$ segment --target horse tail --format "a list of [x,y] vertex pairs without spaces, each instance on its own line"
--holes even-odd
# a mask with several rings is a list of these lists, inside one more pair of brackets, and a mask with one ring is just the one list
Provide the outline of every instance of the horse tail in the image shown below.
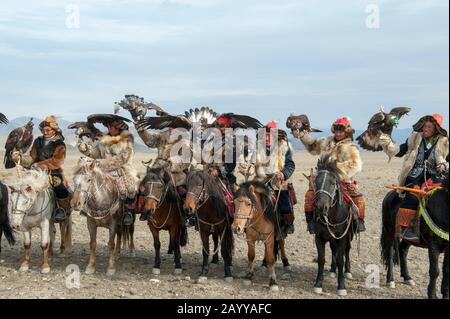
[[232,256],[234,249],[234,238],[233,233],[231,227],[231,222],[228,217],[225,227],[225,231],[223,240],[224,242],[224,247],[227,253],[229,253],[231,257]]
[[399,251],[398,242],[395,238],[395,220],[393,223],[395,212],[393,202],[397,193],[390,192],[385,198],[382,205],[382,231],[380,239],[381,255],[382,260],[385,267],[389,267],[388,266],[391,260],[391,253],[394,249],[393,261],[395,265],[399,265]]
[[118,227],[117,232],[120,237],[121,235],[122,243],[122,248],[131,248],[131,240],[132,234],[134,230],[134,224],[132,225],[118,225]]
[[1,198],[0,203],[0,214],[3,216],[0,216],[0,220],[2,220],[2,222],[0,226],[8,242],[11,246],[15,245],[16,242],[12,228],[10,224],[9,217],[9,204],[10,192],[8,187],[2,183],[0,183],[0,194]]
[[64,240],[65,248],[69,250],[71,250],[73,246],[72,237],[72,226],[73,228],[72,221],[72,215],[69,215],[67,222],[65,236]]
[[280,245],[281,241],[280,240],[276,240],[276,236],[277,237],[275,234],[274,239],[274,257],[275,261],[279,260],[280,254],[280,247],[281,249]]

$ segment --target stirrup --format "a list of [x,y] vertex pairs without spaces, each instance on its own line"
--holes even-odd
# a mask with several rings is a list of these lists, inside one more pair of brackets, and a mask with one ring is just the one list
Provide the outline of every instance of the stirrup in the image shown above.
[[60,207],[59,207],[55,209],[53,216],[53,218],[56,223],[60,223],[64,221],[67,217],[66,210],[64,208]]

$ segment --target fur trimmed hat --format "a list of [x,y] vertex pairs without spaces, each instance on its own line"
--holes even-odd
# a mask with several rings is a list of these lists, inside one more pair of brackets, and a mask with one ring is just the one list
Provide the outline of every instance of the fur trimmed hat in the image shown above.
[[437,114],[431,115],[427,115],[421,118],[417,123],[413,125],[413,128],[415,132],[422,132],[424,124],[427,122],[432,122],[435,126],[438,133],[439,134],[443,136],[447,137],[448,135],[447,131],[442,127],[443,123],[443,119],[442,115],[435,113]]
[[334,123],[332,124],[331,131],[333,133],[340,128],[344,130],[347,136],[353,140],[353,135],[355,134],[355,130],[351,127],[350,120],[348,117],[343,117],[336,119]]
[[51,115],[53,116],[48,116],[40,123],[39,128],[43,134],[43,131],[44,127],[49,127],[53,129],[57,134],[61,134],[62,132],[56,120],[56,116],[55,116]]

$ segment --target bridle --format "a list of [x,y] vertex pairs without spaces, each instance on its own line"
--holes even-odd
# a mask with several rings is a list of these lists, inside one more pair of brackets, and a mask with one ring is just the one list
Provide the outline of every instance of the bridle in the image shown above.
[[[148,200],[152,199],[154,200],[158,203],[156,209],[158,209],[162,206],[163,202],[167,195],[169,188],[172,185],[169,183],[165,184],[162,180],[161,178],[160,181],[150,181],[145,183],[144,199]],[[158,197],[153,194],[153,190],[155,185],[159,185],[163,189],[165,185],[165,188],[161,193],[159,197]],[[148,195],[147,192],[147,188],[148,190]],[[150,187],[149,189],[146,187]]]
[[[316,181],[318,176],[323,172],[324,176],[321,184],[316,190],[315,194],[324,194],[328,196],[331,200],[332,204],[330,208],[335,206],[339,201],[339,205],[340,204],[342,200],[341,191],[337,184],[337,178],[335,174],[330,172],[327,170],[319,170],[316,179]],[[332,191],[331,192],[325,189],[325,186],[327,182],[332,176],[334,178],[333,187]],[[336,195],[338,195],[338,197],[336,200]]]
[[188,190],[187,195],[192,195],[195,199],[195,206],[197,211],[203,206],[204,206],[209,199],[210,197],[209,193],[208,193],[204,184],[203,182],[201,192],[198,194]]
[[[34,214],[30,214],[30,210],[31,210],[33,206],[33,202],[26,210],[21,210],[17,208],[19,202],[19,198],[22,196],[25,197],[20,191],[14,190],[13,189],[12,193],[17,193],[17,199],[14,201],[13,206],[12,214],[15,215],[24,215],[24,217],[31,216],[35,216],[40,215],[47,210],[51,202],[51,196],[48,188],[44,192],[44,199],[42,203],[41,208],[38,212]],[[48,201],[47,202],[45,201],[46,197],[48,197]]]

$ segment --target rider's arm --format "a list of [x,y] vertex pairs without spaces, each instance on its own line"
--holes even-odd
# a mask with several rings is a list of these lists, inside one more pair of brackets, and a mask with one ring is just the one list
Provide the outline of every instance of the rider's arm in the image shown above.
[[161,144],[162,140],[161,141],[161,136],[159,133],[153,134],[151,133],[147,130],[141,127],[140,128],[136,127],[138,134],[147,147],[152,148],[159,148]]
[[320,155],[323,150],[325,149],[326,139],[327,138],[314,138],[312,137],[308,134],[304,132],[300,132],[299,138],[302,143],[305,147],[308,152],[313,155]]
[[285,180],[288,180],[290,178],[291,178],[295,171],[296,167],[296,165],[293,159],[292,149],[291,151],[290,147],[286,154],[285,163],[284,167],[282,170],[282,172],[285,178]]
[[85,143],[80,139],[77,145],[79,151],[84,155],[89,157],[93,159],[97,159],[100,158],[100,154],[99,150],[98,145],[94,146]]

